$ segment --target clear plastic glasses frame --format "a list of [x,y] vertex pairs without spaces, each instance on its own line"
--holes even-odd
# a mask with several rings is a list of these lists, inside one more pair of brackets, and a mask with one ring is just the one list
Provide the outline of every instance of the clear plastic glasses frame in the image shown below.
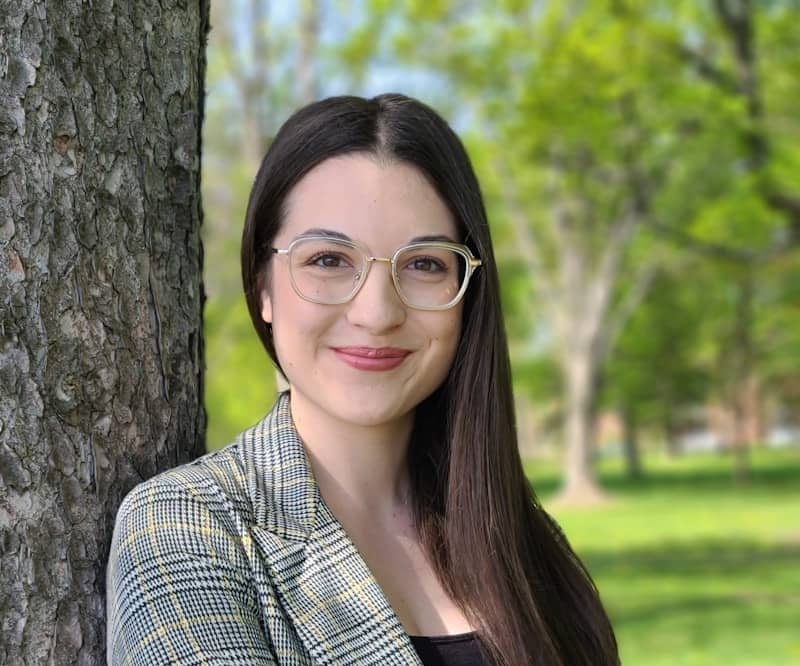
[[[286,249],[271,248],[273,254],[284,255],[289,259],[289,270],[292,287],[299,297],[310,302],[329,305],[336,305],[346,303],[353,299],[366,281],[372,264],[376,262],[389,263],[393,284],[400,299],[408,307],[421,310],[444,310],[454,307],[463,298],[475,269],[482,265],[482,261],[474,256],[466,245],[445,241],[423,241],[411,243],[396,250],[391,257],[380,257],[372,256],[367,247],[358,242],[331,236],[314,235],[297,237]],[[422,250],[429,249],[433,252],[444,250],[450,251],[463,258],[463,274],[459,276],[460,284],[452,297],[446,303],[432,304],[420,303],[408,298],[402,286],[402,281],[398,271],[398,261],[404,254],[416,249]],[[361,264],[353,267],[352,286],[347,293],[335,298],[316,296],[307,289],[303,289],[301,284],[302,280],[294,273],[300,269],[296,267],[294,259],[298,249],[315,242],[323,242],[333,248],[346,248],[361,260]],[[323,257],[335,256],[335,251],[319,253]],[[324,279],[321,275],[318,279],[322,283]],[[422,261],[429,260],[423,256]]]

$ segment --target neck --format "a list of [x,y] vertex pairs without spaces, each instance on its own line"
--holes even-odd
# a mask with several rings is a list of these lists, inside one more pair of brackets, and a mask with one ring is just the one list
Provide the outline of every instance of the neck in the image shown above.
[[293,393],[291,400],[292,418],[305,448],[313,472],[323,497],[340,519],[345,515],[383,518],[397,513],[399,507],[409,506],[410,487],[407,464],[407,452],[413,421],[413,412],[393,422],[377,425],[362,425],[341,421],[310,403],[298,393]]

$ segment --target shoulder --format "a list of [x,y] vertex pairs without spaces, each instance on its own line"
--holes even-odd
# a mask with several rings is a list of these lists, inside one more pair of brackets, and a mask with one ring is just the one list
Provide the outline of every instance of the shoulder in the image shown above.
[[253,526],[262,527],[283,537],[303,538],[311,528],[318,499],[318,491],[301,442],[291,419],[288,397],[284,394],[265,418],[251,428],[240,433],[235,442],[222,449],[160,474],[136,486],[122,502],[117,515],[114,544],[121,544],[126,534],[135,539],[145,535],[150,539],[177,541],[223,536],[246,541]]
[[211,520],[221,528],[242,535],[253,523],[280,530],[288,524],[288,528],[312,509],[316,496],[315,483],[302,445],[291,418],[289,395],[283,392],[263,419],[238,435],[234,442],[224,448],[162,473],[134,487],[122,502],[117,515],[117,528],[122,529],[126,523],[148,521],[152,524],[161,522],[171,528],[184,528],[199,520]]
[[242,462],[239,458],[239,444],[235,443],[219,451],[208,454],[190,463],[171,469],[135,486],[124,499],[117,514],[117,523],[131,518],[151,522],[165,520],[171,524],[193,516],[202,507],[220,520],[237,516],[246,519],[250,504]]
[[106,573],[107,627],[109,663],[251,663],[247,656],[260,655],[259,663],[274,663],[260,623],[259,592],[253,573],[254,555],[249,536],[252,518],[252,501],[238,443],[161,474],[136,486],[124,499],[118,512]]
[[238,446],[234,445],[158,475],[136,486],[124,499],[117,514],[109,557],[109,574],[120,588],[133,581],[140,588],[155,584],[164,577],[158,573],[164,564],[173,574],[183,568],[197,569],[197,562],[226,562],[231,573],[238,571],[243,578],[249,567],[245,544],[252,513],[237,454]]

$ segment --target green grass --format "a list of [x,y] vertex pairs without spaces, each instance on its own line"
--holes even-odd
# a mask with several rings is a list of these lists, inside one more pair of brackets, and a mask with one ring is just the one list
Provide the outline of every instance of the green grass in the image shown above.
[[647,477],[639,482],[627,480],[616,462],[603,462],[600,472],[603,484],[613,498],[609,504],[587,509],[566,508],[548,502],[558,482],[552,466],[529,462],[525,467],[545,506],[555,515],[595,580],[614,623],[624,665],[717,666],[800,665],[800,449],[777,451],[757,450],[753,456],[753,482],[741,487],[732,482],[730,457],[717,455],[685,456],[676,460],[646,461]]

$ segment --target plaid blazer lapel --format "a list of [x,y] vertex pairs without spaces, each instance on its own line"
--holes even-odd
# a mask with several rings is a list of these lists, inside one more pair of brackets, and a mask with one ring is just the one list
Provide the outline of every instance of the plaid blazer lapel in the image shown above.
[[243,444],[249,450],[243,458],[253,463],[248,472],[250,486],[255,489],[253,539],[262,553],[265,567],[279,603],[315,664],[373,664],[382,666],[420,664],[418,657],[394,611],[351,540],[323,500],[313,476],[302,444],[291,420],[289,397],[285,392],[265,420],[246,435]]

